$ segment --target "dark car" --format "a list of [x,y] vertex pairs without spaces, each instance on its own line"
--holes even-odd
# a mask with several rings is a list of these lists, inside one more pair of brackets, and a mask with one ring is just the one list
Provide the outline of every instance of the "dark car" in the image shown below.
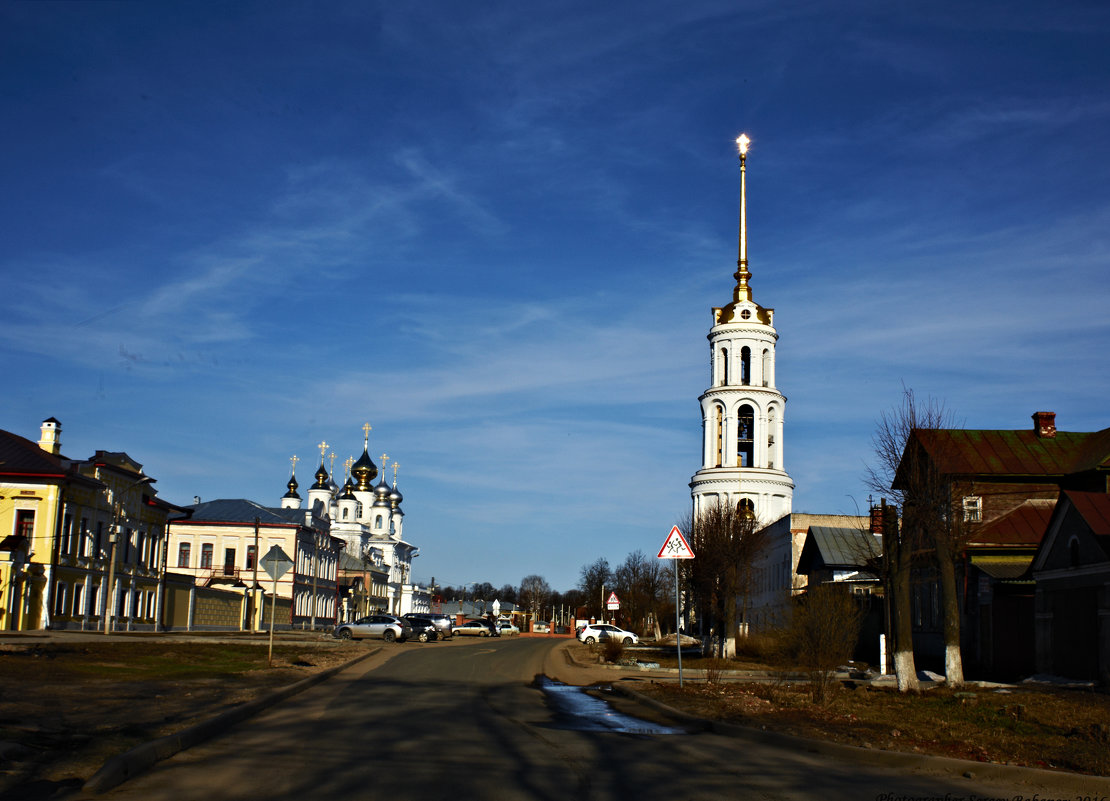
[[436,627],[439,639],[446,639],[451,637],[453,621],[447,614],[427,612],[411,612],[404,615],[406,620],[413,621],[418,619],[431,621]]
[[422,643],[429,642],[433,642],[439,639],[439,632],[434,622],[430,620],[422,618],[405,616],[405,620],[410,626],[412,630],[412,638]]

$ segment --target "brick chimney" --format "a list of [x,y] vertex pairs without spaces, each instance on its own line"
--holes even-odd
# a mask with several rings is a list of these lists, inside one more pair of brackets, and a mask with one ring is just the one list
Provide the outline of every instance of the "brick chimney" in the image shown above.
[[60,441],[61,425],[59,421],[52,417],[43,421],[41,425],[41,433],[38,445],[45,451],[53,455],[60,455]]
[[880,535],[883,533],[883,509],[886,507],[873,505],[870,509],[870,533]]
[[1032,418],[1034,422],[1034,431],[1039,438],[1055,438],[1056,434],[1055,413],[1050,411],[1038,411],[1033,414]]

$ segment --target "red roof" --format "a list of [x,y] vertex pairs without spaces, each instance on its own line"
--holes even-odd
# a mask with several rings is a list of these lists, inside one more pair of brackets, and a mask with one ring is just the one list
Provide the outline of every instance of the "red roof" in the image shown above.
[[914,434],[942,474],[953,475],[1038,476],[1059,476],[1110,465],[1110,428],[1091,433],[1058,431],[1054,437],[1041,437],[1031,430],[918,429]]
[[1034,547],[1039,544],[1048,526],[1056,501],[1032,499],[1026,501],[1012,511],[978,527],[972,532],[968,543],[969,547],[1012,546],[1025,546]]
[[1110,536],[1110,495],[1103,493],[1096,493],[1072,491],[1066,491],[1065,494],[1090,528],[1093,534],[1101,536]]

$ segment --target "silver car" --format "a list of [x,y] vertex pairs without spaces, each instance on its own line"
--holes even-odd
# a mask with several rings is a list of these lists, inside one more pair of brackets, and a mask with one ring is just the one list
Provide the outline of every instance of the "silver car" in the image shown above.
[[375,614],[350,622],[338,625],[334,631],[334,636],[341,639],[354,639],[369,638],[382,639],[387,642],[404,641],[412,635],[412,630],[407,621],[395,616],[386,614]]

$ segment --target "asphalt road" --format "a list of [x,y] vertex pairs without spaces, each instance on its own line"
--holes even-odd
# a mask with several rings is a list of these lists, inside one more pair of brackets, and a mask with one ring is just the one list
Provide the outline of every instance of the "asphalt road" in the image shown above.
[[823,757],[800,748],[785,748],[708,733],[651,735],[579,730],[573,722],[559,718],[533,680],[537,674],[566,672],[566,665],[551,658],[559,642],[541,639],[455,640],[446,643],[396,645],[250,720],[228,730],[223,736],[184,752],[98,798],[191,801],[311,799],[404,799],[629,801],[635,799],[842,799],[849,800],[1033,798],[1030,786],[990,784],[974,779],[879,767]]

